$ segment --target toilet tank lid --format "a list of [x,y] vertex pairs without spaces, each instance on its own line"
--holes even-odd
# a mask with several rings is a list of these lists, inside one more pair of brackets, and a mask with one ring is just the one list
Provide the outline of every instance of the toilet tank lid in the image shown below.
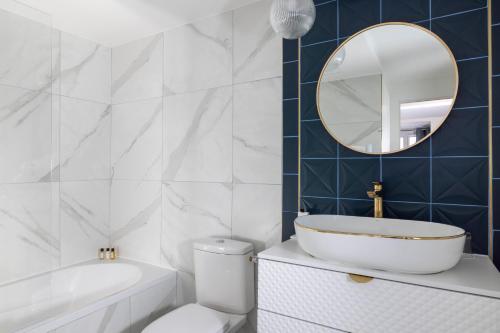
[[195,250],[216,253],[220,254],[235,255],[247,254],[253,250],[253,245],[250,243],[235,240],[219,238],[206,238],[195,241],[193,246]]

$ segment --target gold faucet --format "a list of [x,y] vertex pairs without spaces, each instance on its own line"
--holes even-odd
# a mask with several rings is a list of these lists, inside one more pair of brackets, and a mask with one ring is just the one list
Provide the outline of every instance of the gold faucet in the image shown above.
[[378,181],[374,181],[376,182],[373,182],[373,190],[371,191],[367,191],[367,193],[368,197],[374,199],[374,217],[377,218],[382,218],[383,216],[383,209],[382,188],[382,183]]

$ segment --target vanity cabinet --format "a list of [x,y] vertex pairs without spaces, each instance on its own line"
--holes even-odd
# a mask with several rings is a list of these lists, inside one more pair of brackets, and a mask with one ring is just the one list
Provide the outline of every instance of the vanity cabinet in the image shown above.
[[[293,240],[259,254],[258,297],[258,333],[296,332],[305,333],[320,332],[413,333],[418,332],[435,333],[475,333],[500,332],[500,275],[486,256],[471,256],[463,259],[457,267],[447,272],[431,275],[409,275],[349,268],[327,263],[313,258],[303,252]],[[360,278],[361,275],[373,278]]]

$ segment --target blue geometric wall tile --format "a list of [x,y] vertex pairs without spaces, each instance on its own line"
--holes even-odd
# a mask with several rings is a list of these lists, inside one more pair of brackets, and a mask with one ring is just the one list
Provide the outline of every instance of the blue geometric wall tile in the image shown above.
[[498,60],[500,56],[500,25],[499,25],[492,27],[492,53],[493,59],[497,60],[492,62],[492,66],[493,64],[493,73],[496,74],[500,74],[500,60]]
[[404,219],[424,221],[429,221],[430,217],[430,213],[429,204],[403,203],[405,202],[392,202],[384,201],[384,218]]
[[283,178],[283,208],[282,206],[283,211],[293,212],[297,212],[298,208],[298,176],[288,176],[284,175]]
[[493,77],[492,82],[493,103],[492,107],[493,119],[493,125],[496,126],[500,126],[500,76],[496,76],[498,77]]
[[493,235],[493,244],[494,252],[493,250],[494,258],[494,263],[498,270],[500,270],[500,231],[495,231]]
[[438,19],[432,21],[432,31],[442,38],[452,51],[457,60],[466,59],[476,57],[486,56],[488,52],[487,25],[484,23],[487,22],[487,9],[470,12],[459,15],[449,16]]
[[459,75],[459,85],[457,98],[454,106],[455,108],[462,107],[469,107],[484,106],[488,105],[488,59],[479,59],[477,60],[460,62],[458,63]]
[[336,197],[336,183],[337,165],[336,160],[329,160],[322,159],[318,160],[302,160],[301,167],[301,177],[302,195],[307,196],[330,197]]
[[312,28],[306,35],[302,37],[301,41],[302,45],[305,45],[324,41],[334,39],[336,39],[337,31],[337,24],[336,20],[337,16],[337,2],[321,2],[323,3],[316,5],[317,11],[315,22]]
[[298,174],[298,138],[283,138],[283,174]]
[[477,9],[487,6],[487,0],[465,0],[461,1],[457,0],[432,0],[432,16],[435,17],[452,14],[464,11]]
[[301,119],[304,120],[319,119],[319,115],[317,110],[316,97],[317,86],[318,85],[314,84],[301,85]]
[[[486,43],[487,24],[484,7],[487,0],[315,0],[318,17],[317,24],[310,34],[302,39],[301,70],[302,79],[301,92],[301,156],[301,206],[316,213],[342,214],[364,216],[373,216],[373,200],[362,199],[366,189],[362,188],[364,183],[376,173],[377,160],[382,162],[385,201],[384,208],[385,217],[436,221],[460,225],[473,233],[473,248],[475,252],[486,253],[488,246],[488,159],[479,157],[471,158],[463,156],[478,156],[487,155],[485,141],[487,130],[484,114],[481,110],[472,108],[488,106],[488,63]],[[370,25],[379,23],[381,17],[386,21],[410,21],[433,30],[448,42],[459,62],[459,91],[452,115],[435,135],[416,146],[399,153],[378,156],[355,152],[335,141],[319,121],[306,121],[320,118],[316,106],[316,82],[325,63],[338,44],[354,33]],[[283,234],[285,240],[293,232],[293,221],[297,208],[298,176],[283,176]],[[284,65],[284,94],[289,98],[298,98],[297,62]],[[500,77],[493,77],[494,124],[500,126],[499,93]],[[284,136],[293,136],[297,129],[293,124],[297,118],[291,114],[284,114]],[[284,41],[284,61],[293,61],[298,55],[293,49],[293,42]],[[332,16],[334,3],[339,9],[339,32],[323,18]],[[494,46],[494,74],[498,74],[498,41],[495,25]],[[499,0],[492,0],[493,23],[500,23]],[[500,231],[495,233],[494,249],[500,254]],[[284,101],[284,112],[299,107],[292,101]],[[358,163],[369,168],[366,173],[358,172]],[[286,157],[284,163],[295,169],[295,163]],[[499,151],[500,143],[495,136],[494,151]],[[354,196],[359,195],[360,199],[352,200],[342,197],[347,195]],[[497,188],[494,198],[495,203],[500,196]],[[339,35],[339,40],[326,42],[322,39],[334,40]],[[438,20],[428,20],[430,14]],[[500,267],[500,255],[495,259]],[[500,171],[500,152],[497,164]],[[464,60],[472,56],[481,58]],[[495,220],[495,229],[500,224]],[[319,43],[306,46],[306,43]],[[499,178],[500,172],[495,171]]]
[[325,129],[321,121],[317,120],[318,121],[305,121],[301,123],[301,158],[333,158],[337,156],[337,143]]
[[318,81],[321,72],[326,62],[338,44],[334,41],[314,45],[301,47],[301,80],[302,84],[310,82],[314,82]]
[[298,60],[298,41],[296,38],[295,40],[283,39],[283,62],[287,62],[294,61]]
[[426,20],[426,21],[415,22],[414,24],[415,24],[429,30],[431,30],[431,22],[430,20]]
[[296,219],[297,215],[296,213],[284,212],[282,214],[282,241],[285,241],[289,239],[291,235],[295,235],[294,224],[294,220]]
[[487,254],[488,250],[488,207],[482,207],[460,206],[448,205],[433,205],[432,213],[433,221],[457,226],[472,234],[472,250],[474,253]]
[[388,158],[382,159],[383,187],[383,195],[386,200],[420,202],[429,202],[430,198],[430,183],[429,179],[430,173],[430,164],[428,158]]
[[[493,210],[493,228],[496,230],[500,230],[500,179],[498,180],[493,180],[493,200],[492,204]],[[500,256],[500,253],[497,254]]]
[[339,215],[356,216],[361,216],[374,217],[374,207],[373,200],[352,200],[340,199],[339,202]]
[[305,209],[305,211],[311,214],[337,214],[337,200],[328,198],[320,198],[302,197],[301,202],[302,202],[301,207]]
[[352,0],[346,1],[344,0],[339,2],[340,32],[340,37],[347,37],[365,28],[380,22],[380,2],[372,0]]
[[283,102],[283,136],[287,137],[290,136],[298,136],[298,100],[288,100]]
[[389,21],[408,22],[412,22],[426,20],[429,18],[429,0],[384,0],[382,3],[382,21],[386,22]]
[[372,182],[380,180],[380,162],[378,158],[365,160],[363,159],[345,159],[339,160],[339,177],[340,197],[344,198],[367,199],[366,191],[372,188]]
[[482,108],[464,109],[457,109],[453,110],[438,131],[432,136],[432,148],[433,156],[488,156],[488,107],[480,107]]
[[500,128],[493,128],[492,131],[492,143],[495,148],[493,151],[493,157],[492,155],[493,163],[493,177],[496,178],[500,178],[500,149],[497,147],[500,147]]
[[434,158],[432,169],[433,191],[433,202],[442,203],[472,205],[488,205],[488,158],[477,158]]
[[339,157],[344,158],[378,158],[378,155],[372,155],[358,152],[351,149],[345,146],[340,142],[339,143]]
[[493,0],[491,1],[492,11],[492,22],[493,24],[500,23],[500,2],[497,0]]
[[428,157],[430,153],[430,141],[428,137],[426,140],[422,141],[416,145],[412,147],[402,151],[395,153],[391,153],[383,155],[382,158],[393,157]]
[[298,63],[294,62],[295,63],[287,63],[283,64],[283,99],[298,98]]

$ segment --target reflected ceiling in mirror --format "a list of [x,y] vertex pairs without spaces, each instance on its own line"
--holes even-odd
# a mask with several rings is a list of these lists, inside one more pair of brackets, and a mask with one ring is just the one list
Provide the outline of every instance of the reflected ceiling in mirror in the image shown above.
[[398,152],[420,143],[440,127],[449,114],[455,100],[458,88],[458,72],[455,58],[446,44],[435,34],[417,25],[405,23],[385,23],[368,28],[354,35],[341,44],[330,57],[323,69],[317,88],[317,104],[321,120],[331,135],[342,144],[356,151],[371,154],[381,154]]

